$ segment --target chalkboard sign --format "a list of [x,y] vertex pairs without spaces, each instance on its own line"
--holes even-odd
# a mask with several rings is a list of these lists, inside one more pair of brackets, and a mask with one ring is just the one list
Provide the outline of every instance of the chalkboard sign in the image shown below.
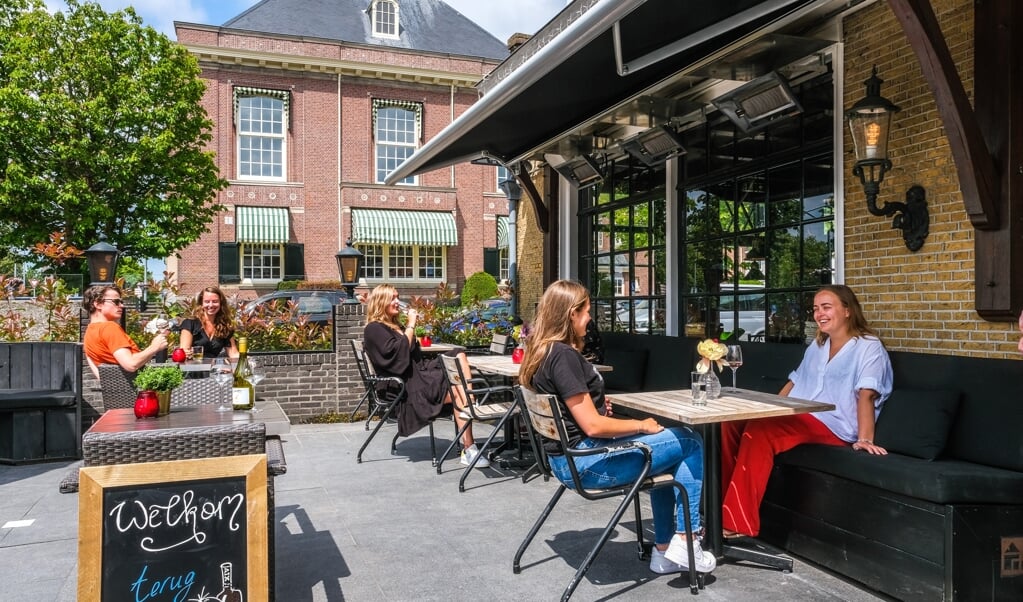
[[80,478],[79,601],[107,602],[130,600],[189,602],[250,602],[267,600],[267,539],[266,460],[263,454],[206,459],[104,466],[82,468]]

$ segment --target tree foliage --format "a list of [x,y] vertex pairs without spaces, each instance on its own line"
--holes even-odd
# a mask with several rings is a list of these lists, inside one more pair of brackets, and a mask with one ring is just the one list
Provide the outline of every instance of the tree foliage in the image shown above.
[[200,238],[221,207],[210,201],[226,185],[205,145],[210,141],[212,124],[200,103],[205,88],[195,59],[182,47],[143,23],[131,8],[108,14],[96,4],[69,0],[67,12],[49,14],[37,0],[13,0],[0,11],[0,212],[0,244],[22,249],[48,237],[51,232],[61,232],[68,243],[83,249],[98,241],[100,232],[124,254],[134,258],[167,256]]

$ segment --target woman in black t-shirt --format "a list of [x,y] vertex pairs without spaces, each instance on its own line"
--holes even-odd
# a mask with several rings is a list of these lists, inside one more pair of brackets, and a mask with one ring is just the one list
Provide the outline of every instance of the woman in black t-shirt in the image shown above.
[[203,346],[204,357],[213,358],[218,356],[223,350],[227,350],[228,356],[233,359],[239,355],[234,338],[233,319],[224,293],[216,285],[205,288],[197,294],[195,315],[182,321],[180,328],[180,347],[190,352],[192,346]]
[[[660,488],[650,492],[655,534],[649,569],[662,574],[688,570],[688,560],[683,512],[689,511],[694,532],[701,526],[699,508],[702,490],[703,461],[701,436],[686,427],[664,428],[652,418],[640,420],[614,418],[610,397],[605,397],[603,380],[595,368],[579,353],[591,315],[588,290],[578,281],[560,280],[548,287],[537,308],[537,315],[519,374],[520,382],[534,390],[557,395],[570,443],[574,449],[588,449],[607,446],[619,441],[639,441],[650,447],[652,455],[651,474],[671,473],[686,490],[689,498],[689,508],[682,506],[673,488]],[[636,449],[574,458],[584,487],[607,487],[633,481],[638,475],[644,460],[642,451]],[[560,481],[571,487],[573,483],[563,451],[556,447],[547,451],[552,471]],[[694,541],[696,570],[709,573],[717,565],[714,555],[701,549],[699,541]]]
[[[414,333],[419,316],[415,309],[408,309],[404,326],[399,320],[401,309],[397,290],[389,284],[382,284],[374,288],[367,300],[367,323],[364,330],[364,346],[367,357],[380,376],[397,376],[405,382],[407,400],[398,406],[398,431],[400,436],[409,436],[427,424],[441,412],[442,404],[453,402],[452,389],[457,397],[458,407],[464,407],[466,402],[459,387],[450,387],[441,360],[436,357],[425,357]],[[462,435],[461,465],[470,465],[480,452],[474,441],[471,423]],[[464,374],[469,374],[469,366],[463,351],[445,353],[457,357]],[[480,456],[474,468],[482,469],[490,466],[487,456]],[[454,418],[460,430],[464,423],[460,411],[454,411]]]

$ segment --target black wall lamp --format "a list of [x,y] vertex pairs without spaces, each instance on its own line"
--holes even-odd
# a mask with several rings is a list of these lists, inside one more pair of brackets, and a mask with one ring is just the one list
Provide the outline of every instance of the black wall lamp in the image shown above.
[[852,171],[860,180],[865,192],[868,211],[875,216],[895,216],[891,226],[902,230],[905,243],[909,250],[916,251],[921,248],[929,232],[929,215],[927,207],[925,190],[919,185],[912,186],[906,193],[906,202],[887,202],[880,208],[877,204],[877,198],[885,173],[893,167],[888,155],[888,143],[892,115],[901,109],[879,94],[883,80],[877,76],[877,69],[874,65],[871,77],[865,81],[866,96],[854,104],[846,114],[853,139],[856,161]]

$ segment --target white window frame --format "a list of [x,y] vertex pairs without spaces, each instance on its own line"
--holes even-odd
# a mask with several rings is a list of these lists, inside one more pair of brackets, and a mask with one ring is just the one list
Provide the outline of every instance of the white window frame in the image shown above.
[[[243,88],[235,88],[235,99],[234,116],[235,126],[236,176],[238,180],[257,181],[287,181],[287,159],[288,155],[287,138],[289,127],[289,94],[285,91],[247,89]],[[268,151],[254,151],[259,152],[280,153],[279,163],[275,160],[264,162],[242,161],[242,146],[245,139],[252,139],[271,146],[279,143],[280,151],[272,148]],[[280,169],[280,175],[243,174],[243,166],[266,164]],[[275,112],[281,119],[242,119],[242,110],[268,111],[272,117]],[[252,131],[247,130],[247,124],[256,123],[269,123],[271,130],[277,125],[278,132]],[[264,103],[270,103],[275,106],[254,108],[243,106],[256,99]]]
[[511,172],[503,166],[499,165],[496,168],[496,175],[495,186],[494,190],[497,192],[502,192],[500,188],[500,183],[505,180],[509,179],[511,176]]
[[[357,244],[357,248],[363,253],[365,258],[381,258],[378,265],[375,261],[372,265],[364,259],[361,276],[368,284],[391,283],[399,283],[405,285],[435,285],[447,281],[447,246],[438,245],[380,244]],[[423,250],[439,250],[440,255],[439,276],[430,278],[420,277],[421,261],[427,259]],[[412,274],[411,278],[399,276],[394,272],[397,270],[406,270]],[[405,249],[411,249],[411,254],[404,254]],[[367,273],[372,269],[374,273]],[[436,260],[435,255],[430,256]]]
[[371,29],[373,37],[392,39],[399,39],[400,25],[398,3],[392,0],[375,0],[370,8],[372,25]]
[[509,264],[509,247],[498,248],[499,270],[499,279],[510,279]]
[[[374,169],[374,181],[380,185],[406,159],[418,149],[422,128],[422,104],[400,101],[374,100],[373,113]],[[381,150],[391,149],[403,152],[406,158],[391,165],[380,166],[381,160],[387,161],[394,159],[382,155]],[[410,123],[414,126],[410,129],[386,128],[391,125],[391,120],[400,117],[403,123]],[[410,176],[397,183],[401,185],[418,185],[418,176]],[[391,111],[398,111],[411,115],[411,121],[404,115],[390,116]],[[405,140],[386,140],[389,135],[405,137]]]
[[[283,280],[285,265],[285,245],[274,243],[239,243],[239,261],[240,271],[239,275],[243,284],[277,283]],[[276,266],[254,266],[246,265],[246,258],[258,259],[261,265],[265,258],[271,258],[277,256]],[[261,273],[259,278],[253,278],[250,270],[268,270],[272,273],[267,277]]]

